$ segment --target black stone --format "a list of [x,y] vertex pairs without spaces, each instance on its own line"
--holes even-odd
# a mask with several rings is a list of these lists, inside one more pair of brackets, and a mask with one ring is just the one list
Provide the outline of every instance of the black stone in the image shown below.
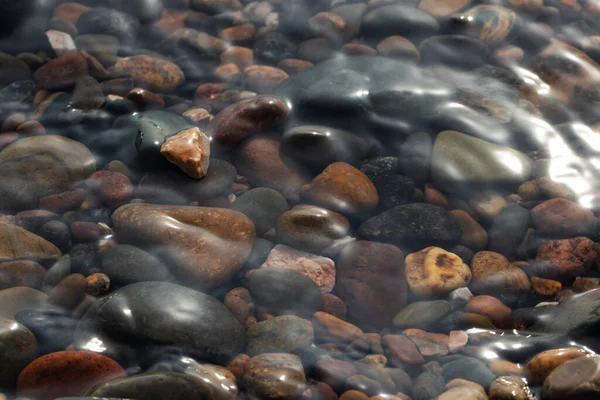
[[397,175],[400,173],[400,166],[402,162],[398,157],[386,156],[381,156],[364,160],[359,166],[359,170],[365,174],[373,182],[384,176]]
[[269,32],[256,40],[254,44],[254,54],[259,59],[272,64],[276,64],[281,60],[294,57],[297,51],[297,46],[282,34],[278,32]]
[[63,350],[73,342],[73,334],[78,321],[70,316],[70,312],[56,309],[33,309],[19,312],[15,314],[15,320],[27,327],[35,336],[38,343],[37,353],[41,355]]
[[527,210],[517,205],[513,205],[505,208],[502,212],[493,218],[488,232],[488,250],[505,255],[508,259],[513,260],[518,257],[517,250],[525,235],[530,224],[530,212]]
[[101,264],[103,272],[117,285],[125,285],[138,282],[147,281],[166,281],[170,279],[170,273],[168,269],[164,264],[151,254],[137,247],[129,245],[118,245],[111,247],[101,254],[102,262]]
[[359,161],[364,157],[368,150],[368,144],[360,137],[350,132],[325,126],[307,125],[303,125],[291,129],[285,132],[281,139],[281,152],[317,170],[321,171],[334,162],[341,161],[353,164]]
[[81,15],[77,23],[77,27],[79,34],[105,34],[117,37],[120,41],[122,46],[127,47],[133,44],[139,28],[139,21],[132,16],[109,8],[97,7],[86,12]]
[[256,188],[248,191],[237,198],[235,202],[231,205],[231,209],[241,212],[250,218],[255,226],[257,234],[262,236],[269,230],[274,227],[277,219],[280,215],[289,209],[288,203],[283,195],[273,189],[267,188]]
[[363,15],[360,28],[361,35],[368,38],[383,38],[389,36],[398,35],[410,38],[420,38],[430,36],[438,32],[439,25],[435,18],[429,14],[416,8],[402,5],[389,5],[376,8],[369,11]]
[[430,134],[421,132],[410,135],[403,144],[400,150],[399,162],[402,173],[412,178],[419,187],[421,187],[430,180],[431,159],[433,148],[433,140]]
[[100,337],[125,345],[132,343],[137,346],[145,344],[157,346],[174,346],[182,348],[191,355],[210,362],[226,362],[243,350],[245,343],[245,329],[221,302],[210,296],[175,284],[164,282],[141,282],[121,288],[93,304],[82,318],[75,333],[76,347],[84,348],[95,338]]
[[411,178],[400,175],[386,175],[388,176],[383,176],[374,181],[379,197],[379,203],[382,209],[385,210],[401,205],[407,204],[411,202],[415,193],[415,183]]
[[471,357],[462,357],[460,358],[442,365],[444,379],[448,382],[458,378],[468,380],[477,383],[487,390],[489,386],[496,376],[482,361]]
[[4,37],[9,35],[18,28],[31,13],[35,9],[37,1],[35,0],[22,0],[18,1],[10,0],[2,0],[0,3],[0,9],[3,11],[0,14],[0,36]]
[[449,249],[450,252],[455,254],[459,256],[463,261],[465,264],[469,265],[472,260],[474,256],[474,251],[469,248],[460,244]]
[[280,315],[287,314],[297,315],[303,317],[308,318],[321,308],[322,296],[319,288],[315,282],[306,276],[294,271],[281,268],[265,268],[254,271],[250,278],[248,287],[251,294],[257,305],[264,308],[269,312]]
[[479,67],[487,63],[489,56],[489,51],[487,45],[477,39],[459,35],[440,35],[430,37],[421,42],[419,49],[422,65],[428,65],[441,64],[449,67],[471,69]]
[[369,240],[393,244],[404,250],[413,251],[430,246],[449,248],[459,243],[462,236],[462,230],[458,221],[448,210],[438,206],[420,203],[415,203],[395,207],[380,214],[364,222],[359,228],[358,235],[362,238]]
[[39,231],[39,235],[53,244],[63,252],[67,252],[71,246],[71,233],[69,227],[61,221],[50,221],[45,223],[41,226]]

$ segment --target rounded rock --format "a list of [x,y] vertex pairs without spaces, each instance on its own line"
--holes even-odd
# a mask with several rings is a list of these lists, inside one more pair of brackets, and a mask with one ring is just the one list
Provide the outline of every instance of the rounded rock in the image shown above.
[[419,252],[410,254],[406,257],[405,264],[405,273],[407,281],[412,292],[421,297],[433,297],[448,293],[460,287],[466,286],[471,281],[471,270],[458,256],[454,254],[437,247],[427,247]]
[[249,328],[246,335],[247,339],[247,349],[246,353],[251,357],[266,353],[297,353],[303,349],[311,346],[313,342],[313,328],[310,322],[299,317],[288,315],[284,315],[271,318],[253,325]]
[[557,198],[547,201],[535,207],[531,212],[534,223],[537,229],[549,235],[567,237],[585,235],[590,232],[591,227],[595,220],[594,214],[589,210],[585,209],[574,202],[567,199]]
[[549,350],[539,353],[530,360],[525,367],[527,373],[527,377],[533,385],[542,384],[552,371],[569,361],[577,358],[591,355],[591,353],[583,348],[572,347],[570,348],[562,348]]
[[38,343],[33,333],[23,325],[11,319],[0,318],[0,339],[3,349],[0,358],[0,386],[3,388],[13,388],[21,371],[35,358]]
[[542,395],[544,400],[559,400],[592,399],[597,397],[600,393],[600,388],[597,383],[597,376],[600,370],[600,356],[592,356],[590,357],[579,357],[563,364],[554,370],[544,381]]
[[252,220],[255,226],[258,235],[263,235],[268,231],[275,226],[276,220],[290,208],[284,196],[275,190],[268,188],[256,188],[248,191],[237,198],[235,202],[231,205],[231,209],[242,213]]

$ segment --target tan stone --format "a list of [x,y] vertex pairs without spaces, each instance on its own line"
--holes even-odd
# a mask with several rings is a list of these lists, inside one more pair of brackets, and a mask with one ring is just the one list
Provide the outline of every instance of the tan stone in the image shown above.
[[405,274],[410,288],[413,293],[423,297],[429,297],[436,296],[450,292],[469,283],[471,276],[471,271],[467,265],[463,263],[460,257],[441,248],[432,246],[415,253],[409,254],[405,260]]

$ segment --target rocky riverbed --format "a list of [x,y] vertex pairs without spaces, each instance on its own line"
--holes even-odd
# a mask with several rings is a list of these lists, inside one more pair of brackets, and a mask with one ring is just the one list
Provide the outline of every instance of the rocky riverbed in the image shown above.
[[600,398],[600,228],[600,2],[591,0],[83,0],[0,2],[0,326],[0,398],[40,400],[98,398],[150,400],[192,399],[243,400],[581,400]]

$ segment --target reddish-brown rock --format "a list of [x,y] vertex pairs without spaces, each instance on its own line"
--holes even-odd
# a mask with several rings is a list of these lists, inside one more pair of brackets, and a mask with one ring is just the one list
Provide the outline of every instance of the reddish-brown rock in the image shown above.
[[277,66],[288,74],[291,75],[301,72],[312,67],[314,64],[310,62],[305,60],[295,59],[285,59],[281,61]]
[[133,194],[133,185],[130,179],[122,173],[110,171],[97,171],[90,176],[86,183],[90,190],[98,194],[103,203],[112,208],[116,208],[128,202],[131,198]]
[[372,211],[378,205],[379,199],[375,186],[366,175],[351,165],[344,162],[337,162],[330,165],[309,184],[302,187],[302,197],[308,201],[329,209],[342,213],[350,214],[366,212]]
[[580,236],[575,238],[550,241],[539,247],[534,268],[535,275],[546,278],[562,280],[585,274],[599,258],[600,254],[600,246],[589,239],[590,238]]
[[283,194],[286,199],[294,204],[299,202],[299,194],[301,186],[308,180],[304,171],[287,161],[283,161],[280,156],[280,134],[258,134],[250,137],[238,145],[234,160],[239,173],[247,178],[252,185],[268,187],[276,190]]
[[363,334],[362,330],[356,326],[340,319],[330,314],[323,312],[317,312],[313,315],[312,322],[315,338],[321,343],[334,343],[343,345],[347,345],[357,337]]
[[270,96],[256,96],[249,99],[239,101],[229,106],[217,114],[210,122],[208,128],[208,134],[212,139],[215,144],[227,149],[231,149],[247,136],[263,131],[273,125],[286,119],[289,113],[289,109],[285,102],[276,97]]
[[482,251],[475,254],[471,263],[472,277],[472,281],[471,286],[474,291],[480,293],[493,293],[514,292],[527,291],[531,289],[531,284],[527,275],[519,268],[512,265],[504,255],[489,251]]
[[253,50],[245,47],[237,46],[232,46],[227,49],[221,54],[220,59],[222,64],[229,64],[231,63],[236,65],[242,70],[254,64],[254,54]]
[[79,188],[74,190],[46,196],[40,199],[39,206],[41,208],[58,214],[62,214],[68,211],[76,210],[84,201],[87,195],[86,190]]
[[322,296],[322,305],[321,310],[338,318],[346,320],[347,308],[343,300],[336,296],[330,293],[323,293]]
[[323,358],[316,362],[316,378],[326,383],[339,393],[345,386],[346,379],[358,373],[356,367],[351,363],[346,361],[329,358]]
[[561,291],[562,287],[561,283],[555,280],[546,279],[533,276],[529,279],[531,279],[532,285],[534,292],[540,296],[548,297],[552,297],[557,295]]
[[286,72],[278,68],[262,65],[253,65],[244,69],[244,74],[250,89],[259,92],[271,92],[279,86],[283,81],[289,77]]
[[403,334],[413,341],[423,356],[442,356],[447,355],[449,351],[448,347],[449,339],[448,335],[427,332],[419,329],[408,329],[403,331]]
[[127,376],[125,372],[120,365],[113,360],[103,355],[87,351],[62,351],[49,354],[36,359],[23,370],[19,376],[17,384],[17,389],[20,396],[26,396],[41,400],[53,400],[58,397],[81,396],[98,384],[114,379]]
[[478,296],[475,296],[469,300],[465,310],[475,313],[483,315],[489,318],[495,326],[501,327],[506,323],[512,314],[512,310],[501,302],[500,300],[494,297],[485,295]]
[[582,348],[574,347],[568,348],[552,349],[539,353],[530,360],[525,367],[528,379],[530,380],[532,384],[541,384],[552,371],[566,362],[576,358],[590,355],[591,353]]
[[366,241],[357,241],[347,245],[341,253],[337,268],[336,293],[347,305],[349,318],[363,328],[368,327],[389,327],[395,315],[406,305],[408,288],[404,275],[404,257],[400,249],[392,245]]
[[87,280],[82,274],[70,274],[59,282],[57,286],[53,289],[48,298],[48,303],[60,308],[72,309],[80,303],[85,296],[85,292],[87,288]]
[[382,343],[385,350],[385,353],[393,366],[397,367],[401,367],[405,365],[423,364],[425,361],[414,342],[402,335],[386,335],[382,337]]
[[51,243],[40,237],[16,225],[8,223],[0,219],[0,261],[6,261],[22,259],[32,259],[38,261],[56,261],[62,254],[58,248]]
[[145,55],[138,55],[119,59],[115,65],[109,69],[109,72],[117,74],[129,75],[140,85],[159,92],[166,92],[174,89],[182,84],[185,79],[183,72],[177,65],[169,61]]
[[252,40],[255,34],[256,30],[253,24],[242,24],[226,28],[219,32],[219,37],[223,40],[230,43],[241,43],[248,42]]
[[0,262],[0,290],[1,290],[13,287],[24,286],[30,287],[36,289],[40,289],[46,270],[41,265],[36,262],[27,260],[17,260],[17,261]]
[[594,214],[589,210],[582,207],[576,203],[570,200],[562,198],[554,198],[543,203],[533,208],[531,214],[536,228],[542,232],[551,235],[562,237],[569,237],[583,235],[589,232],[595,220]]
[[200,179],[204,177],[208,171],[210,160],[210,140],[199,128],[195,127],[180,132],[173,136],[167,138],[160,148],[161,154],[172,163],[176,165],[189,176],[196,179]]
[[417,48],[407,39],[401,36],[391,36],[382,40],[377,46],[377,50],[380,55],[395,58],[418,61],[420,60],[420,54]]
[[73,86],[78,78],[84,76],[88,76],[88,66],[86,60],[77,51],[70,51],[52,60],[42,66],[36,71],[34,76],[36,82],[40,88],[50,90],[56,90],[62,88]]
[[90,8],[82,4],[74,2],[68,2],[61,4],[55,8],[53,14],[53,18],[60,18],[73,24],[76,25],[79,18],[82,14],[90,10]]
[[227,307],[240,323],[247,327],[249,327],[256,323],[255,310],[254,302],[248,289],[241,287],[233,289],[226,294],[224,301],[225,306]]
[[71,224],[71,234],[74,241],[80,243],[90,243],[95,242],[101,238],[102,234],[100,228],[97,223],[93,222],[85,221],[76,221]]

